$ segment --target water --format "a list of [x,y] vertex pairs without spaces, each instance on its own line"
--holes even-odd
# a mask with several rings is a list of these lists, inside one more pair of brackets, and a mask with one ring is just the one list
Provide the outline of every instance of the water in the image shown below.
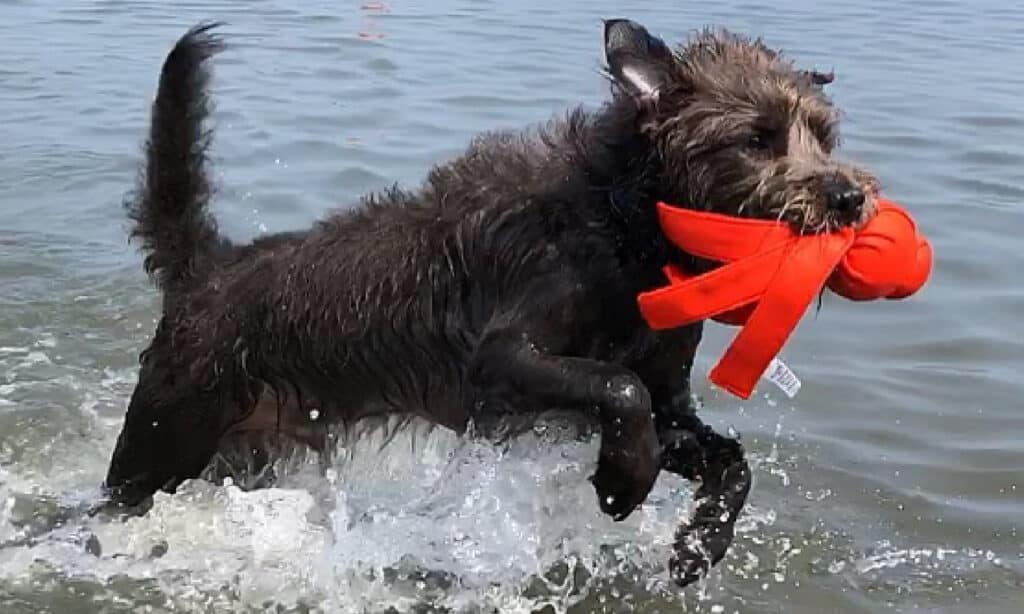
[[[1024,353],[1021,237],[1024,233],[1024,5],[1007,2],[810,1],[686,3],[433,0],[429,2],[245,2],[7,1],[0,5],[0,507],[0,612],[332,611],[673,612],[1020,612],[1024,606],[1024,385],[1019,374]],[[766,388],[745,404],[696,382],[710,422],[742,433],[754,461],[756,483],[733,550],[705,585],[681,593],[666,583],[664,568],[673,529],[689,509],[690,486],[666,475],[646,505],[623,524],[601,517],[588,483],[597,446],[547,430],[496,448],[419,430],[399,432],[381,453],[382,433],[362,442],[325,477],[301,463],[280,488],[254,492],[196,482],[174,497],[159,496],[150,515],[121,525],[83,519],[77,509],[96,494],[135,376],[136,356],[152,332],[158,304],[126,239],[119,197],[132,183],[159,64],[174,38],[199,19],[226,18],[234,47],[217,63],[217,161],[223,185],[215,213],[233,238],[298,227],[370,189],[418,182],[430,163],[458,152],[477,130],[527,125],[577,103],[595,104],[602,96],[599,17],[631,16],[671,39],[709,22],[764,36],[808,65],[838,72],[832,92],[846,113],[844,153],[877,169],[890,196],[910,207],[938,249],[935,277],[922,295],[897,303],[852,304],[829,296],[821,313],[806,319],[783,356],[804,383],[794,401]],[[717,359],[731,332],[716,326],[700,353],[699,376]]]

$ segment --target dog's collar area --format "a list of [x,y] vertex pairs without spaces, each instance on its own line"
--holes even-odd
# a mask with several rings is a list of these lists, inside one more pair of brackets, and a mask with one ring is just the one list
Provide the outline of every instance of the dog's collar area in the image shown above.
[[826,287],[851,300],[900,299],[912,295],[926,283],[932,267],[932,249],[907,212],[890,201],[880,200],[878,214],[860,232],[847,228],[834,233],[802,236],[780,222],[738,218],[657,203],[659,225],[666,239],[690,255],[726,264],[708,273],[694,276],[671,264],[664,268],[670,285],[637,296],[641,314],[653,329],[673,328],[710,318],[724,323],[744,326],[710,376],[713,382],[742,398],[749,398],[756,383],[787,340],[816,294]]
[[655,197],[639,194],[637,188],[628,188],[620,186],[608,189],[608,203],[612,221],[620,229],[623,239],[619,248],[630,249],[630,257],[646,265],[651,265],[657,268],[663,267],[667,263],[694,274],[697,270],[697,257],[681,249],[666,238],[659,222],[657,209],[659,201]]
[[608,190],[608,202],[611,221],[619,228],[622,238],[620,248],[629,251],[629,257],[645,264],[655,263],[657,267],[666,260],[669,246],[659,226],[655,208],[657,199],[644,195],[635,187],[618,186]]

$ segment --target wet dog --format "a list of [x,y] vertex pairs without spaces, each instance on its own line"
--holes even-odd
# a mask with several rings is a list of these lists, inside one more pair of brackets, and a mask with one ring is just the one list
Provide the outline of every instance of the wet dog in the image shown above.
[[480,135],[462,155],[430,170],[421,188],[373,194],[303,231],[272,235],[238,246],[219,234],[207,208],[214,190],[207,172],[209,59],[223,48],[211,25],[196,26],[179,40],[163,64],[139,186],[125,202],[145,254],[144,266],[162,292],[162,315],[151,343],[140,355],[140,372],[104,483],[112,503],[128,507],[201,474],[225,438],[241,433],[280,433],[322,450],[329,448],[328,427],[386,415],[416,416],[462,433],[473,424],[561,409],[600,426],[601,440],[593,483],[601,511],[623,520],[645,499],[662,469],[701,482],[695,516],[679,532],[671,570],[680,585],[694,581],[724,556],[752,481],[740,442],[716,433],[697,418],[688,381],[702,326],[656,333],[644,325],[635,302],[638,293],[665,283],[661,267],[670,261],[693,270],[710,267],[665,243],[656,224],[656,200],[743,216],[784,220],[806,233],[863,222],[873,209],[876,180],[868,173],[831,157],[838,140],[836,112],[822,89],[832,76],[799,69],[763,43],[723,31],[703,31],[675,51],[634,21],[608,20],[603,31],[611,100],[594,112],[574,111],[533,131]]

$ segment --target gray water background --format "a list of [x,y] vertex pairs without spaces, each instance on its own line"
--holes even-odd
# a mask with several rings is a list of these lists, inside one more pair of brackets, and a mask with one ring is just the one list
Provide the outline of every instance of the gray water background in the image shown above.
[[[6,0],[0,4],[0,612],[271,611],[450,611],[935,612],[1024,612],[1024,384],[1020,373],[1024,351],[1024,4],[1009,1],[669,2],[424,0],[419,2],[187,2]],[[837,70],[831,93],[845,112],[843,153],[876,169],[889,196],[909,207],[938,251],[934,276],[924,292],[906,301],[853,304],[828,296],[822,311],[805,319],[783,356],[804,384],[794,401],[765,386],[749,403],[717,393],[702,378],[733,332],[715,325],[701,351],[696,384],[711,423],[740,431],[755,463],[756,484],[733,551],[705,585],[682,594],[665,582],[664,565],[673,529],[688,510],[690,486],[665,476],[644,508],[622,524],[600,516],[587,481],[597,447],[545,432],[523,437],[504,450],[457,440],[449,435],[402,433],[381,453],[370,440],[325,477],[302,469],[280,488],[249,493],[196,482],[175,497],[159,497],[150,516],[119,525],[84,519],[73,510],[96,494],[135,376],[136,357],[151,333],[159,304],[126,237],[120,197],[133,183],[159,64],[174,39],[199,19],[226,19],[232,48],[216,64],[217,162],[222,188],[215,209],[223,230],[236,239],[302,226],[370,189],[418,182],[430,164],[459,152],[476,131],[535,123],[576,104],[602,101],[600,17],[631,16],[672,41],[708,23],[762,36],[809,67]],[[103,553],[85,552],[91,534]]]

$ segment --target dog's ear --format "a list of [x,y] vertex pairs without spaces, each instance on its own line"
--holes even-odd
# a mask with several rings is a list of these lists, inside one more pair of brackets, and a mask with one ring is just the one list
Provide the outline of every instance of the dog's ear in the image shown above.
[[627,19],[604,20],[604,50],[609,73],[616,84],[635,97],[647,100],[656,100],[659,92],[668,82],[670,65],[672,54],[668,46],[660,39],[650,34],[642,25]]

